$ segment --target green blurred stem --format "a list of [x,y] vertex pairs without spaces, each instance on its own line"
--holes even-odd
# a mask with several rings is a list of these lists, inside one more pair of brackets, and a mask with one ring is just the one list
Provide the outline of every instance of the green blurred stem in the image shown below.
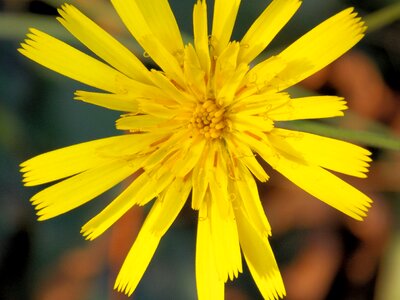
[[368,28],[368,32],[370,32],[378,30],[386,26],[399,19],[400,19],[400,2],[399,2],[392,4],[385,7],[380,10],[379,10],[368,15],[363,18]]
[[388,132],[386,133],[380,133],[369,131],[361,131],[337,127],[312,121],[294,121],[292,122],[288,122],[284,124],[284,127],[289,129],[307,132],[338,139],[345,140],[361,144],[365,146],[370,146],[382,149],[400,151],[400,138],[393,135]]
[[70,34],[69,36],[66,30],[61,26],[54,26],[58,23],[55,18],[51,16],[47,16],[37,15],[26,13],[0,13],[0,39],[5,39],[22,41],[24,39],[29,28],[34,27],[46,31],[46,33],[59,37],[63,37],[67,41],[71,40]]

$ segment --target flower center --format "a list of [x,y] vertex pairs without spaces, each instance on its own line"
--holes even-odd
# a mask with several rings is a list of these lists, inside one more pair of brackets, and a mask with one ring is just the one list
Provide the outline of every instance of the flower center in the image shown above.
[[195,110],[189,126],[196,130],[206,138],[211,139],[219,138],[223,131],[226,126],[226,121],[224,116],[225,112],[224,108],[217,105],[214,100],[208,100],[198,105]]

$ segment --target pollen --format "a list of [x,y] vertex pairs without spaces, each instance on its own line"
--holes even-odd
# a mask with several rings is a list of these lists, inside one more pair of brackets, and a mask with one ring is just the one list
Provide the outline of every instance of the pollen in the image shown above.
[[226,126],[225,112],[224,108],[217,105],[214,99],[209,99],[204,102],[199,104],[194,111],[192,118],[190,121],[189,127],[192,128],[202,135],[207,139],[213,139],[220,138]]

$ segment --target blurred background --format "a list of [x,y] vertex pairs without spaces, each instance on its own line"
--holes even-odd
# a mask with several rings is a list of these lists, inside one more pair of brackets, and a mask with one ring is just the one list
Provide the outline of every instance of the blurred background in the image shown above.
[[[316,123],[301,122],[290,124],[291,128],[323,134],[353,141],[370,149],[374,159],[368,179],[360,180],[342,177],[374,199],[374,204],[364,223],[353,221],[305,193],[267,167],[272,180],[260,188],[264,206],[273,229],[272,244],[285,281],[289,300],[320,300],[324,299],[371,300],[400,299],[400,220],[400,140],[400,1],[396,0],[304,0],[301,8],[269,48],[270,53],[277,51],[322,21],[348,6],[354,6],[365,19],[370,27],[365,38],[350,52],[291,91],[294,96],[318,94],[333,94],[344,96],[349,103],[350,108],[345,117]],[[72,144],[118,134],[113,125],[118,113],[72,100],[73,92],[83,87],[28,60],[16,52],[29,27],[39,28],[81,49],[86,51],[55,19],[57,8],[65,1],[0,0],[0,300],[82,300],[129,299],[111,290],[113,282],[124,258],[134,239],[145,213],[135,207],[109,231],[93,242],[84,241],[80,234],[80,227],[110,201],[121,187],[116,188],[81,208],[49,221],[37,222],[29,198],[41,188],[23,188],[18,165],[23,161],[37,154]],[[190,208],[186,208],[164,238],[132,299],[196,299],[194,271],[196,215]],[[143,51],[136,47],[107,0],[70,0],[74,4],[144,59]],[[239,279],[227,284],[226,299],[240,300],[261,299],[249,272],[246,268]],[[239,39],[270,1],[262,0],[243,1],[234,33],[234,39]],[[182,31],[191,37],[193,0],[170,0]],[[330,129],[332,125],[338,128],[335,132]]]

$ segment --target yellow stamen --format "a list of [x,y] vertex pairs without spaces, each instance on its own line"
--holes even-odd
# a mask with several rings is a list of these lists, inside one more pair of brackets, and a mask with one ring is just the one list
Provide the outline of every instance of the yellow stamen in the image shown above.
[[214,99],[209,99],[201,104],[200,102],[194,111],[192,118],[190,122],[189,127],[195,130],[206,138],[210,139],[220,138],[226,126],[226,121],[224,116],[225,112],[225,109],[217,105]]

